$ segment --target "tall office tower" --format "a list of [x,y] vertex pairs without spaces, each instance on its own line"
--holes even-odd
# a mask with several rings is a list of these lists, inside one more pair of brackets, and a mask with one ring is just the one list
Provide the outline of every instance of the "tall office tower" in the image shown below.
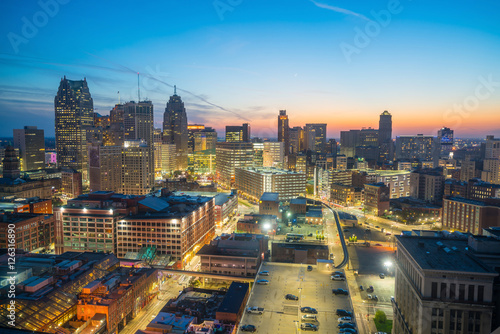
[[444,158],[448,158],[452,150],[454,142],[454,131],[449,128],[445,127],[444,127],[438,130],[438,139],[440,143],[441,148],[440,149],[440,157]]
[[247,123],[245,123],[241,126],[226,126],[226,132],[225,136],[226,142],[250,142],[250,125]]
[[109,146],[103,145],[99,142],[89,143],[89,167],[90,191],[110,191],[119,192],[121,189],[122,161],[122,149],[121,145]]
[[253,163],[254,150],[251,142],[218,142],[216,145],[216,176],[218,183],[226,187],[230,187],[234,184],[235,176],[235,169],[243,167],[251,167]]
[[318,153],[324,153],[326,149],[326,130],[327,124],[306,124],[305,131],[305,149]]
[[213,128],[209,127],[204,127],[206,128],[202,130],[194,133],[194,152],[209,150],[215,150],[216,146],[217,138],[217,132]]
[[145,195],[151,192],[154,185],[154,166],[151,147],[142,140],[137,140],[135,141],[125,141],[121,154],[122,162],[121,185],[121,193],[128,194]]
[[57,157],[57,161],[58,167],[74,169],[82,174],[83,180],[88,180],[87,169],[88,162],[87,153],[87,128],[93,126],[93,101],[87,83],[86,79],[77,81],[69,80],[64,77],[61,81],[59,87],[58,92],[54,99],[55,113],[55,130]]
[[263,167],[268,167],[283,168],[284,164],[285,156],[284,142],[263,142]]
[[30,170],[43,169],[45,165],[45,154],[44,131],[43,129],[39,129],[35,126],[24,126],[23,129],[13,129],[14,143],[14,147],[19,149],[21,164],[21,170],[24,171]]
[[161,171],[162,175],[166,175],[170,174],[176,170],[176,145],[174,144],[168,144],[162,143],[161,148]]
[[278,142],[283,142],[284,144],[284,156],[288,156],[290,152],[290,148],[289,121],[288,117],[286,114],[286,110],[281,110],[279,111],[278,122]]
[[300,127],[294,127],[289,129],[290,146],[290,150],[292,154],[297,154],[303,151],[304,149],[304,130]]
[[9,145],[5,149],[4,153],[4,157],[2,161],[3,163],[3,178],[6,178],[14,180],[20,177],[19,160],[16,154],[14,147]]
[[205,129],[205,126],[200,124],[190,124],[187,126],[188,136],[188,153],[192,153],[194,152],[195,140],[195,134]]
[[82,173],[76,171],[72,169],[66,169],[61,171],[61,191],[63,195],[70,199],[75,198],[79,196],[83,193],[82,180]]
[[378,137],[379,155],[379,161],[382,162],[388,161],[392,161],[394,157],[394,150],[392,138],[392,115],[388,111],[384,111],[380,116],[379,121]]
[[182,102],[181,97],[176,94],[176,90],[174,87],[174,95],[171,96],[166,106],[163,125],[164,137],[163,139],[166,144],[176,144],[176,168],[180,170],[185,170],[188,165],[188,141],[187,118],[184,102]]
[[327,143],[327,153],[332,155],[335,157],[337,154],[337,146],[338,148],[337,141],[334,139],[329,139]]
[[493,136],[489,134],[486,138],[484,158],[483,165],[483,169],[481,177],[484,181],[496,184],[500,184],[500,139]]
[[159,175],[161,174],[162,166],[162,159],[161,146],[163,142],[163,134],[161,129],[157,128],[158,129],[154,129],[153,138],[154,152],[153,157],[154,155],[154,167],[155,175]]
[[136,103],[132,101],[124,104],[124,112],[123,116],[124,128],[124,140],[129,141],[143,140],[147,146],[153,147],[154,125],[154,116],[153,105],[151,101],[144,101]]
[[253,159],[253,166],[256,167],[263,167],[264,161],[264,143],[262,142],[254,142],[252,143],[254,152]]
[[439,142],[437,138],[430,135],[419,134],[415,136],[398,136],[396,139],[396,159],[401,160],[405,160],[425,162],[432,162],[434,167],[438,166],[440,148],[439,147]]

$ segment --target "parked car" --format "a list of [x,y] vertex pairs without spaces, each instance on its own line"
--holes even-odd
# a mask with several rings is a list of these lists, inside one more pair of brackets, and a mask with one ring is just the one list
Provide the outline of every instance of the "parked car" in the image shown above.
[[332,293],[336,295],[340,294],[343,295],[347,295],[349,294],[347,290],[343,289],[339,289],[341,288],[337,289],[332,289]]
[[316,314],[317,314],[317,310],[315,308],[307,307],[302,307],[301,310],[301,312],[305,313]]
[[257,284],[262,285],[268,285],[269,283],[269,281],[265,279],[260,279],[256,281]]
[[381,228],[379,226],[375,226],[375,228]]
[[308,267],[307,265],[307,271],[312,271],[313,269],[313,267],[309,265]]
[[254,332],[256,331],[256,327],[253,325],[244,325],[240,327],[241,331],[250,332]]
[[341,281],[345,281],[345,277],[338,275],[333,275],[332,277],[331,275],[331,280]]
[[360,291],[364,291],[364,289],[362,285],[359,286]]
[[366,290],[367,293],[371,293],[375,291],[374,290],[373,286],[370,285]]
[[355,329],[355,324],[353,323],[339,323],[337,327],[341,329],[341,330],[346,328],[350,328]]
[[378,243],[376,244],[374,245],[376,246],[382,246],[382,245]]
[[336,315],[341,316],[347,316],[352,317],[352,312],[342,309],[337,309],[336,311]]
[[298,296],[291,294],[287,294],[285,297],[286,300],[293,300],[297,301],[299,299]]
[[301,330],[308,331],[318,331],[318,326],[311,323],[304,323],[302,324],[301,325]]
[[343,232],[349,232],[349,230],[348,229],[344,229]]
[[309,233],[308,236],[311,237],[313,236],[313,233]]
[[312,322],[317,322],[317,316],[313,314],[306,314],[302,316],[301,319],[303,321],[311,323]]
[[384,273],[380,273],[379,277],[382,279],[386,278],[385,277],[385,274]]
[[333,275],[338,275],[344,277],[345,277],[345,274],[341,271],[336,271],[331,274]]
[[390,232],[386,232],[386,235],[389,236],[392,234]]
[[367,295],[367,297],[369,300],[378,301],[378,299],[377,295],[369,295],[371,294]]
[[257,307],[253,306],[255,307],[248,307],[247,309],[247,313],[256,314],[261,314],[259,315],[263,314],[264,310],[264,308]]
[[340,334],[344,333],[345,334],[356,334],[358,333],[356,329],[355,328],[345,327],[344,329],[343,327],[339,333]]
[[350,317],[340,317],[339,319],[338,317],[338,322],[341,323],[352,323],[352,318]]
[[265,270],[260,272],[259,271],[259,275],[265,276],[269,276],[270,275],[269,271]]

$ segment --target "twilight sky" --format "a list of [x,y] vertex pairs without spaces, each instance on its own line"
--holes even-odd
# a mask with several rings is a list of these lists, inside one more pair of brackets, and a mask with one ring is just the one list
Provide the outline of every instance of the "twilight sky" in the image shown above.
[[46,136],[54,136],[54,98],[61,78],[65,75],[72,80],[87,78],[96,113],[107,114],[118,100],[118,90],[122,101],[137,100],[137,72],[141,73],[140,85],[141,97],[151,99],[155,107],[155,127],[161,127],[165,105],[175,84],[186,105],[189,123],[200,123],[216,128],[222,137],[224,126],[251,122],[253,135],[276,138],[278,110],[287,109],[291,126],[327,122],[329,137],[339,137],[339,131],[378,125],[378,115],[385,109],[393,114],[393,135],[434,134],[442,125],[454,128],[456,137],[484,137],[488,134],[500,135],[500,1],[364,0],[185,0],[139,1],[52,0],[28,1],[5,0],[0,3],[0,136],[12,136],[12,129],[34,124],[45,130]]

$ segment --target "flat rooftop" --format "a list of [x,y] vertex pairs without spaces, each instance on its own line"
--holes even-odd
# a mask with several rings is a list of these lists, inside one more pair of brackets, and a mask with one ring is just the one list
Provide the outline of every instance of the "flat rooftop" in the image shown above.
[[260,174],[283,175],[305,175],[305,173],[301,173],[293,171],[282,169],[271,167],[245,167],[243,168],[239,168],[248,171],[254,172]]
[[409,236],[395,236],[400,244],[418,264],[423,270],[441,270],[446,271],[491,274],[497,274],[494,270],[481,262],[473,255],[473,251],[469,249],[467,240],[456,240],[444,238]]
[[260,200],[261,201],[268,201],[279,202],[279,193],[273,192],[264,192],[261,197]]

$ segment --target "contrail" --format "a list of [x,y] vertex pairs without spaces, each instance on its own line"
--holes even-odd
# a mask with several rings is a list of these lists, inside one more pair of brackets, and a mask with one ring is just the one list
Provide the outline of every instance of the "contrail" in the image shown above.
[[343,8],[333,6],[326,4],[320,3],[313,0],[310,0],[314,5],[320,8],[321,8],[333,11],[344,14],[355,16],[368,21],[372,21],[370,19],[363,15]]

